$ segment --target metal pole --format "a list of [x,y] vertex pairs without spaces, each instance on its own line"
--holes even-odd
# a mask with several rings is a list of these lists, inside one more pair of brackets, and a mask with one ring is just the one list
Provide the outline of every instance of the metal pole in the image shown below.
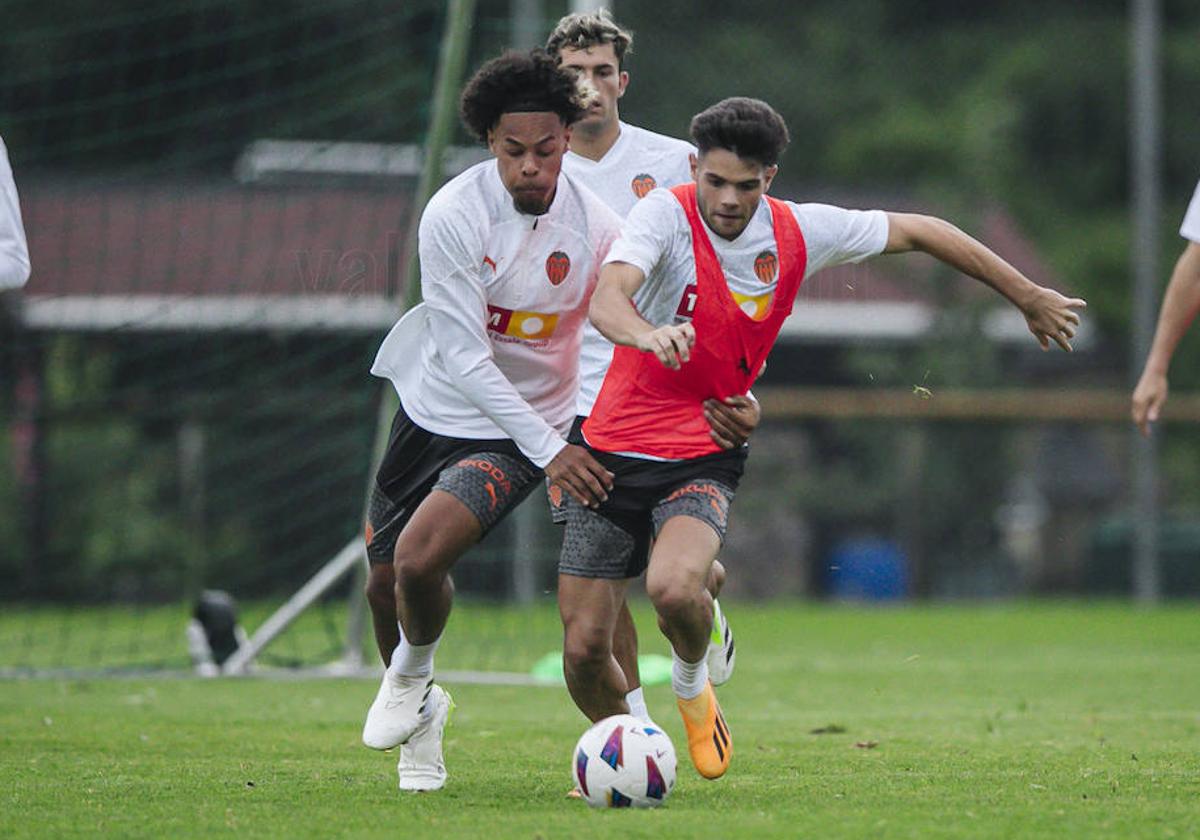
[[[443,156],[453,131],[459,89],[463,76],[475,12],[475,0],[450,0],[441,45],[433,95],[433,107],[425,144],[423,165],[414,198],[406,242],[408,258],[404,280],[404,312],[420,302],[418,238],[419,222],[424,207],[443,180]],[[367,568],[365,564],[356,570],[350,596],[345,655],[346,661],[351,664],[361,661],[361,645],[366,626],[366,606],[363,593]],[[385,451],[392,420],[398,406],[398,399],[391,384],[383,385],[378,408],[375,437],[364,505],[364,521],[370,500],[376,471]]]
[[543,27],[543,12],[541,0],[510,0],[510,40],[512,48],[520,50],[527,50],[539,46],[543,41],[545,34]]
[[571,0],[570,9],[572,13],[582,14],[591,13],[602,6],[615,15],[614,0],[587,0]]
[[[1132,270],[1134,278],[1133,301],[1133,334],[1130,384],[1134,382],[1149,352],[1155,327],[1158,271],[1161,152],[1160,97],[1160,58],[1161,24],[1160,0],[1133,0],[1131,7],[1131,66],[1130,89],[1131,111],[1131,189],[1133,200]],[[1161,584],[1158,558],[1159,544],[1159,514],[1157,449],[1154,438],[1145,439],[1134,429],[1130,430],[1133,443],[1134,509],[1134,550],[1132,575],[1136,600],[1144,605],[1161,599]]]
[[433,92],[433,108],[425,145],[424,162],[414,201],[407,239],[408,261],[406,277],[405,311],[420,302],[418,238],[419,221],[423,208],[443,180],[443,156],[453,131],[453,123],[457,110],[458,91],[464,71],[475,9],[475,0],[450,0],[446,27],[440,49],[438,73]]

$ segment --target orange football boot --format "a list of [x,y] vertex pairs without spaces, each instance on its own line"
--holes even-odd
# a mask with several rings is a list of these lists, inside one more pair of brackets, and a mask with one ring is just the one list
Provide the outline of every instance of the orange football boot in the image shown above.
[[733,750],[732,739],[710,681],[696,698],[685,700],[677,697],[677,702],[686,730],[690,757],[698,772],[705,778],[714,779],[721,777],[728,768]]

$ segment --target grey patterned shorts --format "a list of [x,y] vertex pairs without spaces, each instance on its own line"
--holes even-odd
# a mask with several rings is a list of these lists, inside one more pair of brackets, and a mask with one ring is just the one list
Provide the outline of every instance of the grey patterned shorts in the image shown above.
[[371,564],[392,563],[396,540],[420,504],[434,488],[449,493],[466,505],[479,521],[485,534],[534,489],[543,473],[508,440],[467,440],[436,435],[415,425],[401,410],[394,421],[389,445],[377,475],[369,505],[366,527],[367,554]]
[[[624,579],[639,576],[647,568],[651,544],[667,520],[677,516],[688,516],[702,521],[711,526],[723,543],[729,510],[736,491],[720,482],[706,478],[696,478],[670,490],[649,508],[639,511],[623,510],[607,503],[598,509],[588,509],[569,496],[566,500],[566,529],[558,573],[589,578]],[[610,503],[620,491],[616,488],[610,496]]]

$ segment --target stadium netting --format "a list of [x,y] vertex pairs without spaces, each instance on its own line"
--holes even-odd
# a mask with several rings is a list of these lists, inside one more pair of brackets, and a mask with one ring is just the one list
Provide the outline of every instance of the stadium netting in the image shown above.
[[[242,623],[249,632],[359,534],[383,384],[366,374],[379,340],[403,310],[409,227],[448,5],[437,0],[247,3],[240,0],[203,0],[154,9],[130,0],[66,22],[52,5],[23,11],[33,25],[0,31],[0,125],[16,172],[34,271],[29,285],[0,320],[0,525],[0,673],[174,670],[190,668],[184,630],[201,590],[224,589],[240,602]],[[315,666],[345,655],[359,597],[353,574],[326,591],[259,659],[260,665]],[[455,578],[466,600],[505,601],[513,592],[514,525],[501,530],[464,563]],[[519,628],[500,614],[456,668],[492,668],[511,649]],[[446,157],[450,172],[474,160],[468,149]],[[361,639],[365,663],[377,661],[366,638]],[[544,579],[555,558],[537,558]]]

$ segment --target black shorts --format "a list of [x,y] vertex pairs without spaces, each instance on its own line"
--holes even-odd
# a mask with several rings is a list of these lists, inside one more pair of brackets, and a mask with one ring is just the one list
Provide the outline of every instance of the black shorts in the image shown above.
[[450,493],[464,503],[478,519],[485,534],[532,491],[543,474],[510,439],[458,439],[432,433],[413,422],[401,407],[394,418],[387,448],[376,476],[369,505],[366,527],[367,554],[370,564],[392,563],[395,545],[400,533],[422,501],[435,489]]
[[607,500],[597,509],[586,508],[569,496],[566,500],[567,523],[559,566],[559,573],[583,577],[617,579],[637,577],[647,568],[651,543],[667,520],[675,516],[684,515],[699,519],[712,527],[723,542],[729,508],[743,473],[747,452],[744,448],[681,461],[655,461],[600,452],[589,448],[590,453],[614,475],[614,487]]

